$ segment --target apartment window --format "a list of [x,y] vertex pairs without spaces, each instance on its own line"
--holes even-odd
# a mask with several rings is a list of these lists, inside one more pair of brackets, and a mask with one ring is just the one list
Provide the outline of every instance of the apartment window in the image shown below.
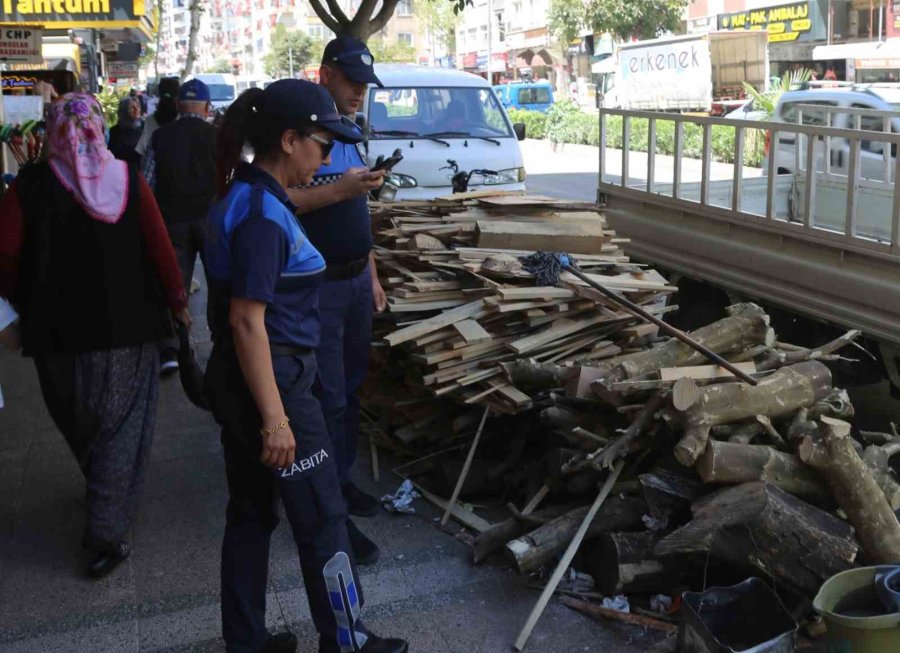
[[503,12],[499,12],[495,14],[495,22],[496,28],[497,40],[501,43],[505,42],[506,34],[506,25],[503,19]]
[[308,35],[314,39],[323,40],[330,40],[332,37],[332,31],[323,25],[308,25]]
[[411,16],[413,13],[412,4],[412,0],[400,0],[396,6],[395,14],[398,16]]
[[405,44],[411,46],[413,45],[413,33],[407,32],[401,32],[397,34],[399,43]]
[[480,38],[479,42],[482,47],[486,47],[488,42],[488,26],[483,24],[480,28]]

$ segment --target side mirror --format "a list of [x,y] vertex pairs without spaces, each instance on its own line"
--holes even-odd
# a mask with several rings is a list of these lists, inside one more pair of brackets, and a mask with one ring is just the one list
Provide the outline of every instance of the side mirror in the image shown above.
[[525,123],[514,123],[513,128],[515,135],[518,141],[523,141],[526,137],[526,127]]

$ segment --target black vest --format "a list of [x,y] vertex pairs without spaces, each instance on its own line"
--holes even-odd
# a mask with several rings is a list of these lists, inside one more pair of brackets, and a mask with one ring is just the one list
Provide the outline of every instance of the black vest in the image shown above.
[[116,224],[103,223],[89,216],[57,179],[47,163],[40,163],[20,171],[16,186],[24,217],[24,235],[18,280],[13,303],[20,312],[24,354],[28,356],[53,353],[72,354],[131,346],[168,336],[169,326],[164,297],[157,273],[149,258],[139,222],[139,189],[137,171],[129,169],[129,196],[126,211]]
[[154,132],[151,143],[155,159],[155,194],[165,221],[170,224],[204,219],[215,197],[216,188],[215,175],[216,170],[215,149],[216,127],[198,118],[184,117],[159,128]]

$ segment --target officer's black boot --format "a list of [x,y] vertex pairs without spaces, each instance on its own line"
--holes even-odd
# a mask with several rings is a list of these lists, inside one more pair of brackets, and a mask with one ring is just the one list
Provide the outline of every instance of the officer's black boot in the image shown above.
[[347,529],[353,554],[357,565],[364,566],[375,564],[380,556],[380,548],[356,527],[351,520],[347,519]]
[[[370,633],[365,643],[361,648],[355,649],[361,653],[407,653],[409,649],[407,641],[397,638],[382,638]],[[320,637],[319,653],[340,653],[340,648],[336,641],[329,638]]]
[[295,653],[298,643],[297,637],[292,632],[284,632],[270,636],[262,653]]

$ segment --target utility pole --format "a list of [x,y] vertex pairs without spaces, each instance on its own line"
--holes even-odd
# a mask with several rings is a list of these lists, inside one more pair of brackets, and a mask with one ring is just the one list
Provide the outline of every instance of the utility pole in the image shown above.
[[487,41],[487,79],[490,85],[493,86],[492,69],[492,35],[493,13],[493,0],[488,0],[487,5],[488,20]]
[[292,45],[289,45],[289,75],[292,80],[294,77],[293,54]]
[[879,5],[879,32],[878,41],[882,43],[884,32],[884,0],[880,0]]

